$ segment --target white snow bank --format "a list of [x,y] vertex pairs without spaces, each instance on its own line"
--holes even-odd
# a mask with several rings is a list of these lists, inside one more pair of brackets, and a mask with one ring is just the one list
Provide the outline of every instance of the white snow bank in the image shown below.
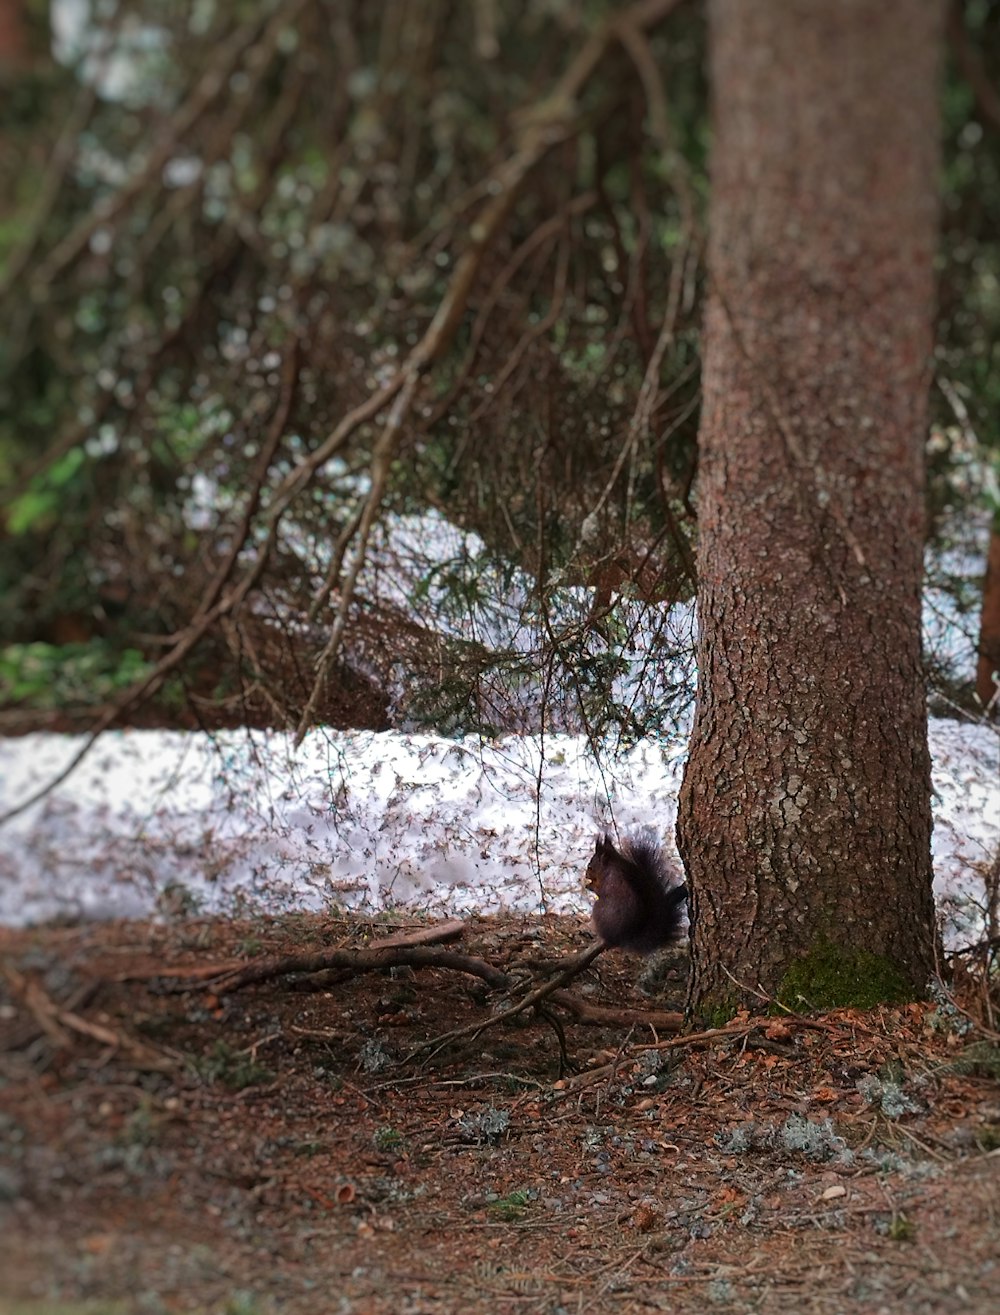
[[[234,731],[213,735],[152,731],[109,731],[67,781],[0,831],[0,923],[21,925],[57,916],[138,917],[188,901],[201,911],[320,909],[333,904],[372,910],[401,905],[447,913],[506,910],[580,912],[588,906],[580,882],[596,828],[612,818],[623,830],[650,823],[672,838],[683,745],[646,741],[609,767],[599,768],[583,737],[509,738],[491,742],[399,734],[313,731],[296,753],[285,733]],[[987,729],[938,720],[931,725],[935,796],[934,856],[938,896],[952,907],[983,888],[970,864],[984,862],[1000,842],[1000,760],[997,737]],[[0,741],[0,809],[6,809],[52,778],[80,747],[81,738],[40,734]]]

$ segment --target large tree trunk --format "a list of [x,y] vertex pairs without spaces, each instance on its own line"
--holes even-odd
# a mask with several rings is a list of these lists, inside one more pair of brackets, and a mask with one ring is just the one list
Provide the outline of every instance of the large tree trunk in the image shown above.
[[806,1006],[890,998],[922,991],[934,966],[935,939],[930,856],[930,776],[920,646],[920,610],[926,405],[931,339],[938,146],[938,62],[942,14],[937,0],[713,0],[709,13],[715,124],[699,477],[699,694],[695,728],[679,806],[678,839],[692,888],[693,958],[690,1004],[699,1012],[722,1012],[766,994]]

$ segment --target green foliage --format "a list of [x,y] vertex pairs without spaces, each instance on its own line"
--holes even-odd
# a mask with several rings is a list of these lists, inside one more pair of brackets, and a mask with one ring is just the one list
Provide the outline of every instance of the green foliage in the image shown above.
[[949,1070],[962,1075],[982,1077],[995,1081],[1000,1081],[1000,1046],[994,1041],[983,1039],[974,1042],[965,1047],[950,1063]]
[[105,641],[95,640],[88,643],[76,643],[58,646],[40,642],[8,645],[0,651],[0,702],[9,705],[22,705],[41,711],[59,710],[67,707],[102,703],[130,686],[148,670],[148,665],[141,652],[130,648],[118,651]]
[[239,1289],[227,1296],[221,1309],[221,1315],[265,1315],[270,1308],[270,1302],[264,1302],[253,1291]]
[[373,1134],[373,1141],[377,1150],[385,1152],[399,1149],[402,1145],[404,1140],[402,1133],[389,1125],[377,1128]]
[[892,1241],[901,1242],[912,1242],[916,1240],[917,1233],[915,1224],[909,1217],[902,1213],[894,1214],[888,1226],[887,1235]]
[[84,465],[85,457],[81,447],[74,447],[32,480],[27,490],[11,503],[7,512],[7,529],[15,538],[31,531],[43,531],[49,528],[59,511],[62,494],[77,476]]
[[722,1028],[734,1020],[740,1010],[740,1006],[735,1000],[726,998],[715,1003],[708,1009],[702,1011],[701,1017],[705,1027],[711,1029]]
[[[248,103],[206,107],[191,133],[190,154],[211,162],[192,185],[168,184],[158,169],[56,279],[58,297],[30,279],[16,293],[25,314],[0,354],[0,393],[13,423],[0,426],[0,461],[15,475],[82,422],[84,442],[37,475],[6,510],[10,540],[0,570],[7,633],[46,639],[45,618],[94,612],[108,563],[128,558],[129,598],[156,599],[154,616],[127,615],[123,631],[180,628],[191,603],[187,566],[220,551],[216,538],[244,499],[279,385],[278,365],[294,322],[307,350],[299,383],[303,404],[279,447],[268,483],[282,478],[425,330],[467,244],[467,226],[517,116],[545,95],[528,69],[562,67],[568,50],[611,11],[602,0],[573,17],[503,1],[494,15],[502,58],[468,61],[477,25],[462,7],[434,20],[415,12],[433,58],[412,64],[421,32],[393,41],[364,10],[343,17],[351,40],[331,43],[321,23],[306,20],[271,46],[256,45],[235,76]],[[676,158],[641,132],[643,98],[629,72],[627,105],[617,87],[630,62],[619,50],[583,93],[576,164],[538,176],[495,244],[499,262],[514,258],[508,290],[495,301],[485,336],[467,315],[450,355],[437,362],[427,384],[450,407],[392,467],[392,506],[421,513],[439,504],[446,519],[475,529],[485,546],[480,561],[429,566],[413,599],[467,635],[487,627],[528,546],[545,541],[546,571],[571,566],[574,588],[590,564],[574,560],[580,512],[600,495],[645,366],[630,333],[618,333],[622,288],[642,272],[653,329],[683,231],[675,180],[682,160],[699,196],[704,159],[703,22],[682,14],[670,32],[651,33],[653,56],[665,69]],[[163,37],[137,67],[144,76],[121,105],[97,101],[57,205],[37,239],[37,267],[141,166],[157,123],[191,93],[212,54],[228,44],[238,12],[212,7],[191,22],[183,11],[160,14]],[[536,686],[547,655],[551,595],[537,589],[519,626],[531,649],[454,640],[454,669],[436,689],[436,670],[406,715],[438,727],[500,732]],[[355,515],[374,425],[289,512],[283,584],[318,571],[303,545],[334,542]],[[641,734],[644,714],[610,695],[628,665],[617,640],[596,653],[563,628],[552,679],[553,700],[576,699],[572,717]],[[644,536],[661,532],[658,453],[643,448],[609,506],[606,534],[640,520]],[[596,189],[601,197],[573,229],[566,272],[573,293],[555,310],[554,248],[518,264],[517,251],[579,191]],[[487,404],[526,324],[532,329],[512,408]],[[663,369],[665,383],[690,362],[696,314],[691,304]],[[579,434],[579,453],[558,443],[538,466],[538,417],[547,409],[555,427]],[[693,418],[662,462],[672,475],[690,468]],[[37,131],[59,132],[65,113],[47,122],[39,99]],[[283,597],[285,611],[305,613],[310,599]],[[489,298],[486,282],[469,303],[473,312]],[[112,447],[92,450],[98,435],[114,436]],[[544,399],[531,378],[551,379]],[[26,210],[9,221],[23,235]],[[636,213],[637,178],[647,219]],[[331,124],[342,149],[329,151]],[[541,480],[548,507],[532,492]],[[323,289],[336,288],[335,311]]]
[[974,1135],[977,1146],[985,1153],[990,1154],[1000,1150],[1000,1124],[994,1123],[984,1123],[975,1130]]
[[231,1090],[242,1090],[251,1086],[267,1084],[274,1080],[274,1074],[264,1066],[256,1062],[251,1055],[236,1050],[220,1038],[215,1042],[207,1055],[194,1058],[190,1061],[191,1069],[201,1081],[207,1083],[221,1083]]
[[525,1217],[533,1197],[533,1193],[529,1190],[522,1189],[509,1192],[504,1196],[490,1202],[488,1208],[490,1215],[504,1222],[517,1222]]

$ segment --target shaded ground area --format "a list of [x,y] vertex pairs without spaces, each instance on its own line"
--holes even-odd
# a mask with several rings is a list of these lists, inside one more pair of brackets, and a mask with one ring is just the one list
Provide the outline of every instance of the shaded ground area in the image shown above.
[[[656,997],[637,994],[638,961],[606,954],[569,988],[575,1001],[622,1010],[616,1023],[578,1022],[563,1001],[438,1046],[424,1043],[480,1019],[510,998],[468,973],[429,968],[284,977],[223,994],[196,973],[252,956],[365,945],[391,927],[302,915],[277,922],[194,921],[167,925],[122,924],[0,933],[0,1311],[43,1312],[394,1312],[779,1311],[995,1311],[1000,1291],[1000,1100],[995,1048],[956,1035],[930,1006],[802,1020],[739,1020],[726,1035],[677,1036],[628,1019],[629,1011],[668,1010],[680,1003],[682,962],[665,963]],[[591,939],[578,920],[470,920],[458,949],[499,966],[520,988],[544,977],[544,962],[580,949]],[[570,1067],[560,1073],[561,1030]]]

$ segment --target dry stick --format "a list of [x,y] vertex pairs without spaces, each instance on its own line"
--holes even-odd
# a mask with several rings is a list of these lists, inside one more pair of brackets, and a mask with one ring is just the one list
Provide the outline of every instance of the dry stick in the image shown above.
[[123,970],[110,976],[107,980],[115,982],[142,981],[149,981],[161,979],[183,979],[189,981],[201,981],[218,978],[224,973],[236,971],[246,965],[244,959],[232,959],[205,965],[195,965],[167,967],[161,965]]
[[[710,1045],[720,1040],[746,1038],[756,1031],[764,1031],[775,1022],[774,1018],[757,1016],[746,1020],[734,1021],[722,1027],[709,1029],[651,1043],[636,1043],[636,1049],[645,1051],[677,1049],[692,1046]],[[838,1034],[843,1032],[843,1027],[837,1024],[793,1014],[781,1021],[791,1022],[809,1030]],[[584,1085],[600,1076],[607,1075],[628,1063],[635,1062],[630,1055],[575,1079],[572,1085]],[[668,1024],[663,1028],[668,1031]],[[864,1031],[871,1033],[866,1027]]]
[[[237,218],[210,247],[202,267],[197,290],[193,292],[186,310],[146,353],[144,364],[133,391],[136,402],[128,409],[138,415],[138,405],[153,388],[157,365],[175,343],[184,340],[202,306],[204,297],[214,282],[223,280],[245,243]],[[287,95],[283,92],[275,112],[262,130],[263,138],[262,157],[266,162],[263,179],[245,201],[246,210],[254,213],[261,209],[266,199],[272,174],[278,163],[281,144],[303,92],[303,80],[298,78],[289,83]],[[140,248],[148,260],[153,257],[159,238],[151,227]],[[171,637],[158,637],[157,643],[171,643]],[[41,468],[51,464],[47,453]],[[155,240],[150,242],[151,233]]]
[[545,315],[522,334],[518,342],[509,353],[490,391],[471,414],[467,423],[472,427],[483,417],[497,399],[507,382],[514,374],[531,344],[549,332],[558,319],[565,301],[569,262],[569,243],[565,240],[560,244],[557,256],[557,266],[550,305]]
[[[445,350],[460,323],[475,276],[491,240],[509,212],[527,168],[515,171],[511,162],[507,164],[513,176],[489,204],[482,219],[473,226],[473,244],[460,259],[448,289],[429,328],[395,376],[373,397],[379,401],[376,410],[391,400],[393,405],[374,452],[371,470],[371,486],[359,517],[353,562],[341,590],[341,596],[329,639],[317,663],[313,686],[296,733],[295,746],[301,745],[320,697],[324,681],[339,651],[374,521],[382,499],[400,433],[422,374]],[[343,555],[348,545],[343,536],[337,550]],[[533,165],[542,156],[540,151],[531,161]],[[334,434],[345,431],[343,423]],[[347,430],[341,440],[346,442]]]
[[463,918],[454,918],[441,923],[416,929],[410,932],[397,932],[370,942],[365,948],[375,950],[439,943],[461,938],[464,932],[466,924]]
[[398,946],[382,949],[354,950],[337,949],[259,959],[236,971],[227,973],[209,983],[218,994],[232,992],[247,986],[294,973],[311,974],[333,969],[343,969],[358,973],[400,966],[443,968],[479,977],[495,989],[505,989],[509,984],[508,976],[484,960],[452,951],[425,946]]
[[250,497],[247,502],[237,532],[233,535],[229,553],[220,565],[213,581],[194,618],[195,622],[214,605],[231,574],[242,548],[248,537],[253,520],[260,506],[264,483],[289,419],[296,391],[299,373],[301,344],[299,334],[294,334],[283,364],[278,403],[257,463]]
[[[683,273],[687,266],[695,267],[698,261],[690,259],[692,246],[701,240],[690,173],[673,140],[666,100],[657,65],[645,34],[634,25],[623,22],[620,29],[621,42],[636,68],[642,83],[649,113],[650,130],[675,178],[682,212],[685,246],[679,261],[681,280],[676,304],[669,304],[662,329],[644,378],[637,409],[644,427],[648,428],[659,390],[659,370],[667,345],[673,337],[673,328],[679,309],[684,282]],[[680,532],[665,495],[663,505],[673,539],[691,579],[695,579],[694,563],[688,546]],[[668,304],[674,301],[674,284],[672,278]],[[665,492],[662,464],[660,482]],[[651,383],[654,387],[651,396],[646,386]]]
[[178,1055],[174,1052],[154,1049],[124,1033],[83,1018],[72,1008],[59,1006],[37,982],[25,976],[11,965],[0,966],[0,974],[13,994],[32,1015],[39,1031],[47,1036],[51,1044],[64,1050],[70,1046],[69,1032],[85,1036],[115,1050],[122,1050],[136,1066],[149,1070],[166,1071],[175,1068]]
[[762,1025],[762,1019],[749,1023],[733,1023],[721,1028],[678,1036],[665,1041],[650,1042],[635,1042],[630,1053],[621,1055],[609,1063],[574,1076],[552,1094],[565,1098],[579,1093],[581,1089],[611,1078],[621,1069],[636,1063],[636,1051],[651,1051],[706,1046],[721,1040],[745,1037]]
[[310,605],[308,616],[310,621],[314,621],[327,602],[340,577],[345,555],[360,526],[365,509],[361,505],[349,518],[338,536],[327,572],[322,585]]
[[283,704],[271,681],[266,678],[260,654],[249,627],[231,618],[225,617],[220,619],[220,627],[237,670],[241,672],[244,657],[248,658],[253,677],[249,685],[241,681],[240,691],[228,699],[214,701],[216,707],[234,703],[238,700],[245,715],[251,697],[257,692],[266,703],[275,726],[290,726],[293,720],[291,709]]
[[[518,140],[512,155],[499,166],[492,181],[490,198],[470,229],[471,243],[461,257],[430,325],[395,375],[375,395],[376,411],[391,400],[396,402],[376,447],[372,464],[372,482],[358,528],[353,562],[343,586],[330,639],[319,659],[312,690],[296,734],[295,745],[301,744],[321,694],[322,685],[339,651],[371,531],[381,501],[396,445],[421,377],[447,350],[460,324],[487,251],[506,220],[526,180],[543,158],[569,135],[576,117],[575,101],[614,40],[621,22],[640,29],[659,21],[676,7],[680,0],[647,0],[604,24],[586,42],[547,99],[521,116]],[[320,449],[325,461],[354,431],[341,425]],[[309,461],[309,475],[320,464],[315,453]]]
[[[246,967],[246,961],[238,958],[206,965],[194,965],[166,968],[162,966],[127,969],[112,976],[112,981],[149,980],[159,978],[181,978],[192,980],[216,979],[236,973]],[[407,932],[396,932],[371,942],[364,948],[368,952],[375,952],[435,944],[461,938],[466,925],[463,919],[458,918]]]
[[655,348],[645,371],[636,408],[630,421],[625,441],[622,445],[611,473],[596,504],[588,514],[586,521],[600,513],[609,498],[627,460],[633,457],[641,434],[648,427],[659,387],[660,369],[664,355],[674,336],[683,282],[683,271],[689,249],[686,245],[680,259],[674,264],[668,296],[668,303]]
[[[415,370],[405,373],[403,385],[393,405],[373,455],[370,488],[359,518],[354,556],[342,588],[341,597],[329,638],[317,662],[312,688],[295,735],[295,748],[300,745],[310,725],[328,673],[339,651],[360,572],[364,564],[368,542],[374,522],[388,479],[399,435],[414,394],[419,376]],[[338,548],[346,550],[346,543],[342,535]]]
[[426,430],[438,423],[450,410],[470,374],[491,314],[516,273],[528,258],[540,247],[566,227],[571,219],[581,215],[593,207],[598,198],[597,192],[590,191],[573,198],[563,209],[540,224],[520,245],[494,280],[479,310],[469,338],[469,345],[465,358],[457,369],[455,381],[444,396],[435,403],[429,415],[422,420],[422,427]]
[[[595,371],[585,390],[585,395],[605,386],[605,381],[614,365],[623,342],[629,335],[637,345],[640,360],[648,357],[650,336],[646,279],[646,262],[651,240],[651,218],[644,194],[638,188],[640,179],[636,176],[631,179],[629,210],[635,221],[635,234],[630,249],[623,236],[622,226],[613,201],[608,195],[604,176],[599,176],[596,180],[603,209],[612,228],[619,269],[628,271],[623,293],[620,298],[616,323],[606,342],[600,371]],[[637,175],[637,169],[633,160],[630,173]]]
[[674,341],[677,320],[679,313],[685,271],[691,248],[687,239],[674,264],[669,287],[668,300],[658,338],[646,368],[635,410],[629,427],[633,451],[637,450],[640,438],[649,433],[651,418],[660,390],[660,376],[663,359],[670,344]]

